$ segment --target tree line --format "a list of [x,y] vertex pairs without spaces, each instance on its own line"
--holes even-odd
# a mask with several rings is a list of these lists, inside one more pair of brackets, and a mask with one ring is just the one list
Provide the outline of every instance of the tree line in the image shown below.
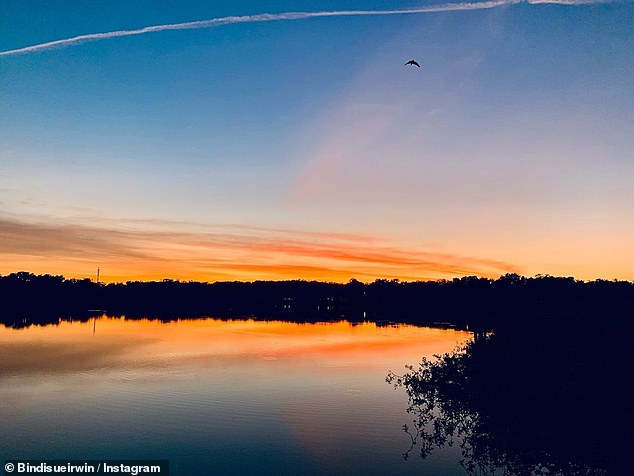
[[506,274],[496,279],[471,276],[447,280],[404,282],[397,280],[378,279],[370,283],[363,283],[354,279],[345,284],[302,280],[238,282],[202,282],[165,279],[161,281],[130,281],[123,283],[97,283],[87,279],[70,279],[57,275],[36,275],[27,271],[0,276],[0,317],[6,325],[17,326],[54,321],[62,316],[78,319],[88,318],[91,312],[102,310],[111,315],[165,319],[206,316],[225,318],[251,318],[305,321],[344,319],[354,321],[405,322],[419,324],[443,324],[485,332],[520,320],[524,317],[547,319],[553,314],[606,319],[634,312],[634,282],[605,280],[583,281],[572,278],[541,275],[526,277],[515,274]]

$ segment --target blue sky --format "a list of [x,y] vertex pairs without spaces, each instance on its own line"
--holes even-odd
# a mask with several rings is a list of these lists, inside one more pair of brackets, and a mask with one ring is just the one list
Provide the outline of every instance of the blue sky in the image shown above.
[[[2,274],[21,269],[88,276],[100,262],[114,279],[161,276],[188,279],[317,277],[338,280],[381,277],[432,278],[469,274],[498,275],[505,272],[633,279],[634,189],[634,112],[634,2],[574,5],[517,3],[488,9],[384,16],[341,16],[225,25],[209,28],[154,32],[0,57],[0,219],[4,222]],[[5,1],[0,8],[0,52],[86,34],[241,15],[282,12],[405,9],[441,4],[430,2],[210,2]],[[51,245],[51,236],[61,229],[78,238],[65,245]],[[121,265],[131,249],[142,251],[143,259]],[[321,245],[331,250],[319,261],[310,250]],[[421,70],[402,65],[413,57],[422,63]],[[222,247],[208,237],[232,236]],[[409,267],[405,255],[422,258]],[[103,240],[98,251],[86,245]]]

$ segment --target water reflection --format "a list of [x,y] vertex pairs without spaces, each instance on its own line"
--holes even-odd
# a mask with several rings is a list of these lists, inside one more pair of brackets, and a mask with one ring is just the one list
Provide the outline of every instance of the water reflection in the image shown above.
[[403,325],[388,327],[366,322],[353,324],[346,321],[325,323],[297,323],[274,321],[199,319],[164,322],[153,320],[138,320],[128,321],[123,318],[101,318],[97,323],[61,321],[57,326],[32,327],[27,330],[0,329],[0,375],[26,375],[32,373],[54,373],[67,374],[74,371],[126,368],[144,362],[137,370],[144,371],[151,367],[204,366],[218,359],[246,358],[266,361],[296,359],[314,359],[321,368],[347,366],[382,368],[399,363],[403,356],[436,353],[470,337],[466,332],[448,332],[444,330]]
[[168,322],[103,318],[81,322],[60,321],[57,326],[34,326],[24,329],[0,328],[0,453],[17,458],[97,458],[170,459],[173,474],[405,474],[425,472],[460,475],[450,452],[426,463],[402,461],[399,455],[404,438],[399,429],[404,420],[404,397],[384,384],[385,373],[421,356],[445,352],[471,337],[467,332],[406,326],[378,326],[372,323],[353,324],[346,322],[303,324],[275,321],[201,319]]

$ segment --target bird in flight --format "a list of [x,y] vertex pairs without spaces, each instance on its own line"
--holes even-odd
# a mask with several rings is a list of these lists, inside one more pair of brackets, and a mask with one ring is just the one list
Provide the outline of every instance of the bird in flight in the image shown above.
[[409,65],[418,66],[416,67],[420,68],[420,64],[416,61],[413,59],[405,63],[405,65]]

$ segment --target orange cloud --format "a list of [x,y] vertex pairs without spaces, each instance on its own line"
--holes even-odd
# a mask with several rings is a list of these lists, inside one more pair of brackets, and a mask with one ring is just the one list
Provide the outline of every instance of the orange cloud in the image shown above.
[[496,277],[506,272],[518,271],[515,266],[497,260],[428,251],[409,245],[402,245],[376,236],[315,232],[231,225],[206,227],[191,224],[156,221],[138,221],[104,222],[107,226],[69,221],[60,223],[28,223],[12,218],[0,218],[0,246],[2,258],[0,273],[5,274],[20,270],[42,273],[63,274],[69,277],[92,276],[98,265],[102,270],[102,278],[106,281],[167,278],[189,280],[315,279],[342,282],[354,278],[370,281],[377,278],[394,278],[409,280],[474,275]]

